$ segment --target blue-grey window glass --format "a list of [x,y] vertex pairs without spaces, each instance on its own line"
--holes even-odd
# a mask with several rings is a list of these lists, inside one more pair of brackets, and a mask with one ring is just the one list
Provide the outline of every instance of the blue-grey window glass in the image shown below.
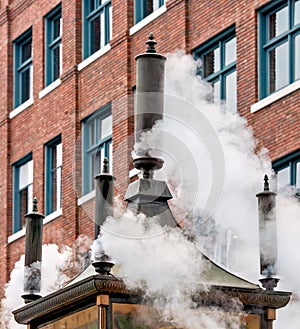
[[202,60],[202,65],[200,71],[203,78],[207,81],[211,83],[214,88],[213,96],[216,103],[220,103],[220,99],[225,104],[227,110],[235,112],[237,109],[237,88],[236,65],[236,43],[235,30],[234,28],[230,28],[217,36],[209,40],[195,50],[195,55]]
[[33,161],[31,158],[31,154],[18,162],[13,166],[14,172],[14,183],[13,206],[13,231],[14,233],[20,230],[25,227],[25,220],[24,216],[30,211],[32,210],[33,186]]
[[45,65],[46,86],[50,84],[57,79],[58,79],[61,73],[62,61],[62,26],[61,5],[59,5],[46,16],[45,21],[45,30],[46,34],[45,38],[46,42],[46,67]]
[[46,160],[45,158],[46,166],[46,171],[45,176],[46,182],[45,181],[46,192],[45,190],[46,215],[47,215],[57,210],[61,209],[62,205],[62,145],[61,138],[60,136],[46,144],[45,149]]
[[289,185],[296,187],[296,192],[299,193],[300,191],[300,150],[299,150],[292,153],[273,162],[273,168],[277,175],[277,188],[279,191]]
[[137,23],[146,17],[159,8],[164,5],[164,0],[135,0],[134,4],[135,16],[135,23]]
[[94,53],[108,44],[112,36],[112,8],[110,0],[103,1],[99,0],[83,0],[84,25],[83,56],[85,59]]
[[102,165],[104,157],[109,158],[110,170],[111,172],[112,164],[112,119],[110,106],[106,106],[95,113],[83,122],[83,195],[91,191],[95,188],[95,183],[94,176],[101,172]]
[[28,30],[16,40],[14,42],[14,109],[20,105],[26,101],[31,98],[32,92],[32,33],[31,29]]
[[295,38],[295,56],[294,60],[295,74],[295,80],[298,80],[300,77],[300,34],[298,34]]
[[300,0],[278,0],[270,2],[259,11],[259,96],[262,98],[292,83],[300,78],[299,69],[300,62],[299,59],[299,49],[300,45],[299,41],[300,29]]

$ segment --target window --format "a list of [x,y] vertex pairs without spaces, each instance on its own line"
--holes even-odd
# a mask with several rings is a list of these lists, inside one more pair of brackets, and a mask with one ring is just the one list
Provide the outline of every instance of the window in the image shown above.
[[299,59],[300,53],[300,0],[286,0],[284,1],[273,1],[263,8],[259,13],[259,45],[260,65],[259,70],[260,80],[260,98],[263,98],[300,78],[300,63]]
[[32,98],[32,33],[31,29],[30,29],[17,39],[14,43],[14,109],[20,105],[31,98]]
[[91,191],[95,188],[95,183],[94,176],[99,173],[101,168],[104,157],[108,157],[110,160],[110,169],[112,164],[112,119],[110,106],[106,106],[106,107],[98,111],[83,122],[83,191],[83,195]]
[[279,191],[289,185],[294,186],[298,195],[300,191],[300,150],[292,153],[284,157],[273,162],[273,168],[277,175],[277,188]]
[[13,209],[13,233],[14,233],[22,229],[25,225],[25,214],[32,210],[33,184],[33,161],[30,154],[21,160],[16,163],[13,167],[14,181]]
[[160,7],[164,5],[164,0],[135,0],[135,24],[137,23],[156,10]]
[[204,44],[195,50],[195,55],[202,60],[202,65],[200,71],[200,73],[204,79],[212,84],[214,91],[214,101],[218,102],[220,100],[224,101],[228,110],[235,112],[237,109],[237,96],[236,61],[236,39],[234,26]]
[[46,50],[45,57],[46,55],[45,64],[45,82],[46,86],[47,86],[57,79],[58,79],[61,73],[62,69],[62,25],[61,8],[61,4],[48,14],[45,18],[45,30],[46,34],[45,36]]
[[57,210],[61,209],[62,205],[62,153],[62,148],[61,135],[50,142],[45,146],[45,154],[46,158],[45,161],[46,166],[45,171],[45,178],[46,180],[45,185],[46,191],[45,200],[46,216],[53,212]]
[[84,46],[83,55],[84,59],[85,59],[109,43],[112,35],[112,9],[110,0],[84,0],[83,4],[84,20]]

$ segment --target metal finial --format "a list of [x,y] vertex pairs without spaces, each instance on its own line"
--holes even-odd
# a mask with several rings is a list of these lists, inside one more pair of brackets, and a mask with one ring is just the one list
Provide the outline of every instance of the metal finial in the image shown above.
[[264,191],[269,191],[269,179],[267,173],[264,177]]
[[103,164],[102,173],[109,173],[109,169],[108,164],[109,162],[107,157],[105,157],[103,161]]
[[37,206],[38,202],[36,197],[34,197],[33,200],[33,204],[32,211],[34,212],[38,212],[38,207]]
[[152,32],[150,33],[148,38],[149,38],[146,42],[146,43],[148,46],[146,52],[147,53],[156,53],[155,45],[158,43],[155,41],[153,33]]

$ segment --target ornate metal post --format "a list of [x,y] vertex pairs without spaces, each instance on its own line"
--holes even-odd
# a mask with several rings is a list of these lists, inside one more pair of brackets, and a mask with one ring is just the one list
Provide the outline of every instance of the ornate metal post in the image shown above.
[[26,303],[33,301],[41,297],[36,293],[39,293],[41,289],[41,272],[42,250],[42,244],[43,222],[44,215],[38,212],[37,203],[38,203],[36,198],[34,198],[32,212],[25,215],[26,221],[25,255],[24,283],[24,292],[27,292],[22,297]]
[[272,290],[276,287],[279,279],[272,277],[277,274],[276,264],[277,262],[277,240],[276,217],[276,193],[271,191],[270,192],[269,181],[267,174],[264,177],[264,191],[256,195],[258,199],[259,223],[260,247],[260,269],[261,275],[266,276],[261,281],[264,288],[268,290]]

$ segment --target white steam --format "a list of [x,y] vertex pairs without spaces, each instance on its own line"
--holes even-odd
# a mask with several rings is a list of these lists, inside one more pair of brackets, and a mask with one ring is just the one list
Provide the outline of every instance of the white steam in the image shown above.
[[[66,248],[61,252],[58,251],[58,247],[55,245],[43,245],[43,254],[42,271],[41,292],[38,294],[44,296],[56,290],[61,287],[63,283],[65,283],[68,278],[63,272],[63,270],[71,256],[71,248]],[[24,287],[24,255],[22,255],[19,261],[15,265],[15,267],[11,274],[9,283],[6,285],[5,292],[5,297],[1,302],[1,316],[0,320],[1,328],[9,328],[11,329],[26,328],[26,326],[18,324],[13,318],[12,311],[24,305],[24,301],[21,297],[24,293],[23,289]]]
[[[105,246],[105,251],[120,265],[118,276],[122,277],[128,287],[134,289],[139,288],[143,289],[146,298],[151,299],[153,305],[160,313],[164,321],[179,328],[226,328],[227,321],[231,322],[232,328],[239,328],[239,318],[237,314],[224,316],[223,312],[216,308],[197,308],[191,297],[200,291],[206,291],[207,287],[201,283],[201,273],[206,268],[202,256],[193,242],[189,241],[180,228],[162,228],[155,218],[146,218],[142,215],[135,216],[127,211],[121,219],[108,218],[103,227],[101,240]],[[236,305],[236,312],[240,312],[239,305]]]
[[[156,173],[156,178],[166,180],[174,197],[172,207],[174,213],[179,222],[185,221],[184,226],[192,231],[199,246],[211,258],[233,272],[253,282],[259,282],[259,231],[257,201],[255,195],[263,190],[263,174],[273,175],[266,149],[257,150],[252,133],[245,120],[228,108],[214,104],[210,101],[212,92],[211,88],[196,75],[198,64],[188,55],[176,54],[168,56],[166,71],[167,80],[166,84],[165,119],[157,124],[152,131],[145,134],[143,142],[147,148],[151,147],[154,155],[164,159],[165,163],[162,169]],[[150,239],[143,241],[114,240],[114,243],[104,234],[106,251],[123,265],[122,270],[128,284],[138,285],[137,279],[146,281],[146,286],[152,287],[171,298],[172,302],[167,308],[175,307],[172,317],[181,307],[189,314],[190,306],[187,299],[175,298],[169,294],[167,280],[163,275],[161,283],[157,282],[160,267],[167,272],[168,259],[174,257],[171,250],[180,255],[181,246],[186,244],[181,240],[174,249],[164,246],[168,239],[151,244]],[[299,202],[293,202],[281,197],[277,205],[278,231],[278,253],[279,257],[278,268],[281,279],[280,288],[300,294],[300,284],[298,279],[300,263],[298,250],[300,246]],[[300,316],[294,311],[299,305],[296,301],[279,313],[285,314],[285,328],[289,323],[289,329],[297,329]],[[130,223],[122,224],[122,220],[112,229],[122,231],[125,236]],[[180,280],[175,285],[173,271],[170,275],[171,282],[182,291]],[[194,274],[196,261],[190,261],[189,271]],[[133,229],[137,229],[135,219],[132,219]],[[195,288],[192,278],[191,289]],[[274,189],[272,180],[270,188]],[[113,224],[109,221],[105,226]],[[163,246],[167,251],[164,255]],[[280,319],[277,324],[282,326]],[[214,327],[207,324],[206,328]]]
[[[251,130],[239,115],[211,102],[211,87],[200,79],[196,74],[198,64],[189,56],[181,54],[169,55],[166,70],[166,98],[165,119],[156,125],[152,132],[145,135],[145,143],[153,148],[153,153],[166,161],[163,168],[156,173],[156,178],[166,180],[174,197],[172,207],[175,216],[194,236],[195,242],[189,241],[180,229],[166,230],[159,225],[156,218],[146,218],[127,213],[120,219],[109,218],[103,227],[101,240],[104,246],[96,243],[94,247],[96,254],[102,255],[104,251],[120,266],[119,274],[130,288],[142,288],[166,320],[179,327],[196,329],[227,328],[229,319],[232,328],[239,328],[239,317],[232,315],[232,320],[224,317],[222,311],[212,308],[196,308],[190,297],[197,290],[205,291],[207,287],[199,279],[205,266],[195,244],[214,260],[233,272],[256,283],[259,278],[259,248],[258,215],[256,194],[262,191],[264,174],[272,175],[271,165],[265,149],[260,150],[259,154],[255,153],[256,147]],[[281,279],[279,289],[290,290],[295,293],[294,301],[286,308],[279,312],[277,326],[298,329],[300,314],[299,309],[300,283],[298,278],[300,270],[300,239],[299,202],[282,197],[278,198],[277,211],[278,247],[278,272]],[[19,297],[22,293],[23,271],[21,263],[17,263],[6,291],[6,300],[4,304],[7,310],[11,310],[21,305],[22,301]],[[52,279],[45,283],[47,277],[43,273],[54,273],[53,269],[42,269],[42,285],[54,288]],[[42,256],[44,260],[53,259],[51,254]],[[239,311],[238,304],[234,310],[236,315]],[[53,266],[51,260],[47,266]],[[14,323],[10,328],[17,328]],[[12,301],[18,301],[18,306]]]

